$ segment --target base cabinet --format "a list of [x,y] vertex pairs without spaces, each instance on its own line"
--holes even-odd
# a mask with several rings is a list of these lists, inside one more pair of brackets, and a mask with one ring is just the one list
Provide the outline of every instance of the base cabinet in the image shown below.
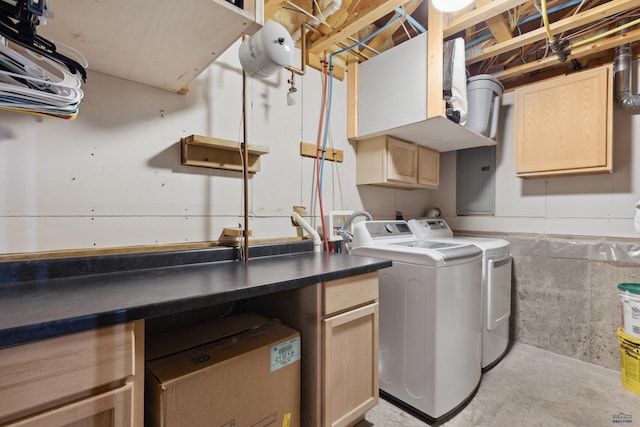
[[322,395],[325,421],[324,425],[335,427],[342,426],[350,426],[362,418],[366,411],[377,404],[378,392],[377,351],[370,351],[378,348],[378,303],[373,303],[323,320],[323,391]]
[[120,388],[67,405],[17,422],[8,424],[11,427],[51,427],[55,426],[76,427],[133,427],[133,385],[130,383]]
[[0,426],[14,426],[45,427],[68,426],[116,427],[143,426],[143,401],[144,385],[143,370],[144,334],[144,321],[136,321],[34,342],[0,350]]
[[337,427],[352,426],[364,417],[365,413],[378,403],[378,272],[319,284],[257,298],[251,301],[252,310],[269,317],[280,318],[283,323],[300,330],[302,341],[301,427]]

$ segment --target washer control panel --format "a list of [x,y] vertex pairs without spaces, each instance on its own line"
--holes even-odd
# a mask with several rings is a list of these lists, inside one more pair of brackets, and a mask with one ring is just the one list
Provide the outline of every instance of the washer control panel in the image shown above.
[[445,220],[433,218],[424,218],[422,219],[413,219],[408,221],[410,228],[418,239],[441,238],[449,238],[453,237],[453,233]]
[[448,230],[449,228],[445,221],[436,219],[432,220],[428,219],[430,220],[419,220],[419,223],[423,225],[427,228],[432,231],[444,230]]
[[390,237],[390,236],[397,237],[405,236],[409,237],[413,235],[413,234],[407,223],[403,221],[391,221],[387,222],[383,221],[366,222],[366,228],[371,238]]

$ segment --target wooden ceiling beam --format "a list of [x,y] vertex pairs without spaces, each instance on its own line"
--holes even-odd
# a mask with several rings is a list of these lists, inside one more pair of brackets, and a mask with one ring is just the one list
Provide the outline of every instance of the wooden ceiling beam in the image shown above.
[[[503,42],[512,38],[513,37],[511,29],[509,25],[501,14],[499,14],[494,17],[490,18],[486,20],[486,24],[493,36],[497,42]],[[478,6],[483,6],[492,2],[492,0],[478,0],[477,2]]]
[[280,10],[283,5],[288,0],[264,0],[264,20],[265,22],[271,18],[274,14]]
[[[632,43],[640,40],[640,28],[617,36],[613,36],[572,50],[568,57],[568,61],[593,55],[597,53],[612,49],[620,45]],[[559,64],[558,58],[554,56],[550,56],[542,59],[518,66],[507,69],[495,75],[496,78],[503,80],[518,77],[536,70]]]
[[[368,42],[366,44],[371,48],[377,51],[379,51],[389,38],[392,38],[392,36],[401,25],[401,21],[399,21],[384,30]],[[406,14],[410,14],[414,12],[417,8],[424,0],[411,0],[403,6]]]
[[327,18],[327,22],[331,28],[335,28],[340,26],[344,24],[348,18],[353,12],[357,6],[360,0],[343,0],[340,8],[334,14]]
[[[593,8],[580,13],[574,16],[550,24],[551,31],[554,33],[559,33],[573,29],[599,20],[637,6],[639,0],[613,0]],[[495,45],[482,49],[481,53],[466,60],[467,65],[475,63],[510,51],[535,42],[545,39],[547,35],[544,28],[539,28]]]
[[349,36],[353,35],[371,23],[383,17],[405,3],[409,0],[376,0],[363,2],[363,7],[359,8],[349,20],[342,26],[334,30],[324,37],[314,42],[310,49],[312,53],[317,54],[329,49],[337,43],[347,40]]
[[527,2],[529,0],[493,0],[484,5],[480,6],[469,12],[453,18],[449,24],[445,26],[443,34],[445,38],[452,36],[469,27],[485,21]]

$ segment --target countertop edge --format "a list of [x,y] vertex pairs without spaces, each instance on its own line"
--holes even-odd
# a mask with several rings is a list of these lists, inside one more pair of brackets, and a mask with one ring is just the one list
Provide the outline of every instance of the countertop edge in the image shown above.
[[[312,285],[317,283],[370,273],[393,265],[390,260],[353,256],[353,264],[346,267],[336,267],[320,273],[300,274],[293,277],[272,282],[266,282],[256,286],[241,287],[224,292],[176,299],[159,303],[132,306],[118,309],[75,316],[43,322],[39,322],[0,329],[0,348],[8,347],[54,337],[152,317],[167,315],[250,298]],[[272,261],[277,263],[277,257]]]

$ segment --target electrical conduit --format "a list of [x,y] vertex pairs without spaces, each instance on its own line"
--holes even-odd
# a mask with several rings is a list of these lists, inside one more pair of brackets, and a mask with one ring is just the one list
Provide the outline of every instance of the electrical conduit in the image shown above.
[[551,31],[549,21],[546,0],[541,0],[541,13],[543,20],[546,33],[548,38],[549,44],[553,44],[555,41],[555,39]]

